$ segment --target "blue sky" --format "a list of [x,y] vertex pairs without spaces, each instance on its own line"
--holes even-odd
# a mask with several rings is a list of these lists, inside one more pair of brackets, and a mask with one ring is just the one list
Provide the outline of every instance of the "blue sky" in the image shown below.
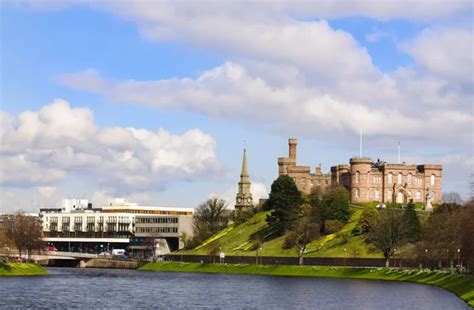
[[[472,169],[472,72],[472,50],[472,12],[467,1],[439,2],[427,11],[422,7],[406,12],[401,0],[399,7],[373,6],[369,0],[366,6],[348,2],[346,7],[303,9],[286,4],[276,11],[257,3],[261,16],[254,16],[252,8],[238,3],[228,9],[209,3],[198,12],[184,2],[173,8],[173,4],[129,1],[118,4],[103,2],[91,5],[67,5],[59,2],[57,7],[43,7],[27,2],[23,5],[3,4],[1,8],[1,109],[11,122],[2,122],[3,152],[11,166],[2,170],[2,208],[7,209],[10,201],[18,202],[15,207],[33,211],[40,206],[56,204],[62,197],[84,195],[98,203],[110,196],[125,196],[143,203],[195,207],[213,193],[231,200],[237,184],[244,140],[248,150],[251,175],[257,196],[264,196],[277,175],[276,158],[287,154],[287,139],[294,136],[299,138],[298,162],[313,166],[321,162],[326,173],[330,166],[346,162],[358,152],[358,128],[364,128],[364,154],[376,158],[395,161],[397,141],[402,141],[402,158],[409,162],[438,162],[444,164],[444,190],[468,194],[469,173]],[[111,127],[123,129],[119,141],[126,141],[127,128],[146,129],[150,134],[147,140],[111,144],[106,138],[93,140]],[[79,131],[89,143],[74,141],[75,124],[55,124],[74,116],[96,129]],[[136,175],[118,165],[105,165],[121,155],[145,170]],[[72,153],[71,161],[81,161],[81,166],[60,162],[54,170],[54,160],[66,150]],[[24,111],[33,111],[39,122],[19,121]],[[445,57],[456,42],[469,48]],[[14,183],[7,177],[15,168],[24,171]],[[89,124],[87,116],[74,108],[87,108],[93,117]],[[199,138],[185,136],[191,130],[199,130]],[[46,134],[63,127],[65,135]],[[39,113],[57,99],[56,108]],[[160,129],[173,137],[155,135]],[[26,162],[17,163],[18,158],[26,158]],[[141,151],[133,150],[137,142]]]

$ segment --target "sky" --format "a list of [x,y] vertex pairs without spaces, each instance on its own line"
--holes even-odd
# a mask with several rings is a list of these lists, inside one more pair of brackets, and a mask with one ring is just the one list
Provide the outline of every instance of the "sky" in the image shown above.
[[195,207],[214,194],[234,205],[244,146],[247,151],[254,200],[266,197],[273,181],[278,175],[277,158],[288,155],[288,137],[298,138],[298,164],[315,166],[321,163],[323,172],[328,172],[331,166],[348,162],[351,157],[359,155],[359,133],[363,132],[363,156],[396,163],[399,141],[402,161],[415,164],[438,163],[443,165],[443,192],[455,191],[467,198],[473,173],[474,68],[473,1],[389,1],[199,1],[4,1],[0,2],[1,17],[0,25],[0,212],[24,211],[37,212],[40,207],[56,207],[62,198],[86,197],[98,207],[111,197],[123,197],[132,202],[149,205],[185,207]]

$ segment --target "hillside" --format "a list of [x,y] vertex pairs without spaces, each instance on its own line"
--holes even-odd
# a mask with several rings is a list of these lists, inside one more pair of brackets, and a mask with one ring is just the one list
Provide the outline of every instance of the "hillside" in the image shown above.
[[[259,212],[246,222],[239,225],[233,224],[208,239],[199,246],[191,250],[182,250],[177,253],[184,254],[207,255],[216,247],[219,248],[228,255],[254,256],[256,251],[252,249],[251,237],[254,233],[263,231],[267,226],[265,219],[270,212],[271,211]],[[373,249],[364,243],[363,236],[352,236],[351,231],[355,226],[363,209],[357,208],[351,208],[352,214],[348,224],[338,233],[327,235],[313,241],[307,248],[306,257],[348,257],[352,255],[350,252],[356,246],[359,250],[358,257],[365,257],[378,258],[383,257],[381,253]],[[263,243],[262,247],[258,254],[264,256],[297,256],[297,248],[283,249],[284,236]]]

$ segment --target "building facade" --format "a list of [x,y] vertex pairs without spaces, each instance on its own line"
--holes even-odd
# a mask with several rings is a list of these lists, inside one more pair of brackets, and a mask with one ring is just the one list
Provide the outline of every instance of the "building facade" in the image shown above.
[[240,210],[253,207],[253,200],[251,190],[251,185],[248,172],[247,161],[246,150],[244,149],[242,165],[242,168],[240,176],[240,180],[238,184],[238,192],[236,196],[236,200],[235,209]]
[[330,186],[331,182],[331,173],[322,173],[321,166],[320,164],[316,167],[314,173],[311,172],[311,166],[297,166],[297,139],[291,138],[288,143],[289,145],[289,157],[282,157],[278,158],[279,175],[287,175],[291,176],[294,180],[298,189],[299,190],[305,193],[310,193],[312,188],[317,186],[324,188]]
[[342,185],[347,188],[351,195],[351,202],[387,202],[406,203],[412,200],[415,203],[440,203],[442,192],[442,165],[436,164],[408,164],[404,163],[396,164],[387,163],[379,160],[375,162],[370,158],[351,158],[348,164],[333,165],[329,174],[321,174],[321,168],[317,167],[315,173],[310,173],[310,166],[296,166],[296,149],[297,143],[296,139],[289,139],[289,157],[278,158],[279,175],[287,174],[293,178],[299,190],[305,193],[309,194],[312,188],[316,186],[323,188],[334,185]]
[[[128,248],[130,241],[137,233],[136,218],[153,217],[161,219],[178,218],[192,219],[193,209],[147,206],[143,206],[133,203],[129,203],[122,199],[112,199],[107,201],[107,205],[100,208],[94,208],[90,205],[86,208],[73,208],[70,212],[63,211],[63,208],[55,208],[41,209],[40,214],[45,241],[59,249],[65,251],[97,253],[119,248]],[[179,235],[182,229],[190,231],[184,224],[177,227],[177,231],[171,235],[167,234],[162,235],[179,246]],[[168,220],[160,220],[156,223],[163,229],[169,229]],[[191,221],[181,220],[180,224]],[[169,248],[178,249],[173,246]]]
[[415,203],[427,204],[429,199],[431,203],[440,203],[442,192],[442,165],[426,164],[412,165],[404,163],[398,164],[392,164],[381,161],[374,162],[369,158],[350,158],[350,165],[340,165],[331,167],[331,180],[333,184],[340,184],[346,187],[351,193],[351,201],[356,202],[387,202],[406,203],[411,200]]

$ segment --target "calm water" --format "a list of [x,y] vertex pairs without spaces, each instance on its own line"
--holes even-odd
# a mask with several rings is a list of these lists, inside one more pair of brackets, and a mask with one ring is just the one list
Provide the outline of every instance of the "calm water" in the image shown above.
[[44,277],[0,278],[0,309],[27,309],[31,308],[54,309],[77,308],[93,309],[98,308],[117,308],[132,309],[137,308],[192,309],[201,308],[224,309],[386,309],[472,309],[454,295],[442,289],[425,285],[376,281],[278,277],[235,275],[149,272],[132,270],[93,269],[49,268],[50,275]]

